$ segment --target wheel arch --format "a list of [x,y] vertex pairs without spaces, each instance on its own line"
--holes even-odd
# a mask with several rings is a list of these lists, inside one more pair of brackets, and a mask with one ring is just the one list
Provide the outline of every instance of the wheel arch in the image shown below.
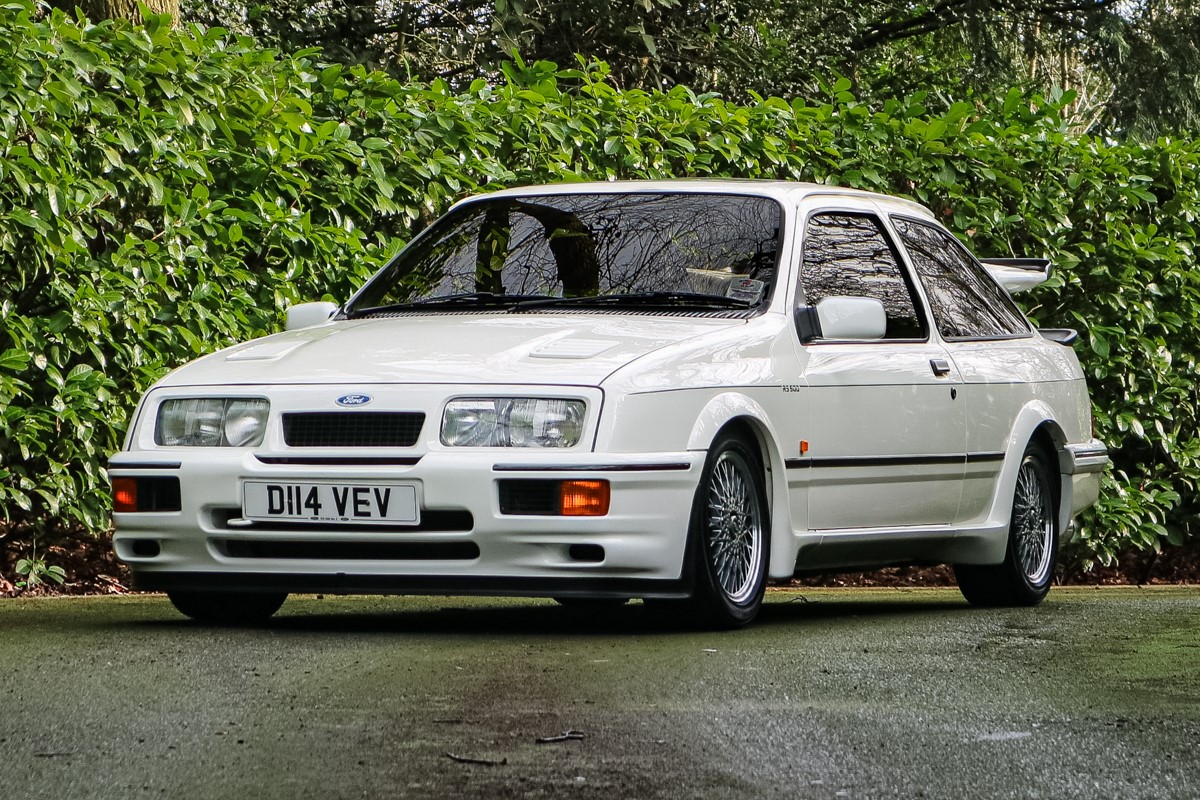
[[708,450],[719,437],[728,434],[737,434],[755,446],[763,473],[768,512],[770,520],[770,534],[767,538],[768,578],[792,577],[795,567],[796,555],[791,526],[786,469],[778,438],[764,409],[752,398],[740,393],[728,392],[713,398],[702,411],[693,427],[688,443],[688,450]]
[[989,518],[1002,524],[1006,541],[1013,493],[1015,489],[1018,470],[1028,444],[1035,443],[1041,449],[1049,467],[1059,479],[1050,481],[1054,489],[1060,538],[1064,535],[1070,521],[1072,493],[1071,475],[1064,473],[1064,448],[1068,441],[1068,437],[1049,406],[1039,400],[1026,405],[1018,415],[1008,438],[1003,465],[996,487]]

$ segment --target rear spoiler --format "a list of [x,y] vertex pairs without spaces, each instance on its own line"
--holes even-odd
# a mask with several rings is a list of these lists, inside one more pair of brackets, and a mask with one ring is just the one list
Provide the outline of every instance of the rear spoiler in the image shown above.
[[1049,259],[1037,258],[983,258],[979,260],[993,277],[1011,294],[1019,293],[1044,283],[1050,275],[1051,263]]

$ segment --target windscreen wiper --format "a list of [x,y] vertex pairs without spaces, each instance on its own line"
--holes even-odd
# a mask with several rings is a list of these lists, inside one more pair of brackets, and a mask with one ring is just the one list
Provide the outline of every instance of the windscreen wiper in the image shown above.
[[503,307],[549,299],[544,295],[514,294],[486,292],[471,292],[465,293],[429,297],[418,300],[351,310],[347,315],[348,319],[375,314],[445,306],[456,307],[477,307],[486,308]]
[[739,299],[702,293],[674,291],[647,291],[603,295],[545,298],[529,301],[512,310],[519,311],[539,308],[563,306],[604,306],[619,305],[654,306],[668,307],[701,305],[710,307],[743,309],[752,307],[757,304]]
[[566,306],[600,306],[623,305],[670,307],[685,306],[704,306],[716,308],[745,309],[753,307],[758,304],[734,298],[701,293],[672,291],[647,291],[604,295],[546,298],[531,300],[514,307],[511,311],[521,311],[540,308]]

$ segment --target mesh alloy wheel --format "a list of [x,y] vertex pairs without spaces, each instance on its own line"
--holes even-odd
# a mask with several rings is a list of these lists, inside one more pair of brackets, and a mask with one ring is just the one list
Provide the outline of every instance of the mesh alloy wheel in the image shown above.
[[755,593],[763,554],[763,528],[762,511],[751,468],[739,452],[725,449],[715,461],[707,488],[705,512],[705,529],[711,562],[720,588],[731,603],[743,604]]

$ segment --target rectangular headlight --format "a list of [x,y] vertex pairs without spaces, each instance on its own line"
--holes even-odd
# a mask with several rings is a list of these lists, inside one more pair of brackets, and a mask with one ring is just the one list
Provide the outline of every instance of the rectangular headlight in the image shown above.
[[442,419],[441,442],[448,446],[473,447],[542,447],[567,448],[577,444],[582,434],[585,406],[584,401],[552,398],[463,398],[448,402]]
[[155,433],[155,444],[166,446],[224,447],[252,447],[261,443],[264,436],[269,409],[269,400],[258,398],[190,398],[165,400],[159,407]]

